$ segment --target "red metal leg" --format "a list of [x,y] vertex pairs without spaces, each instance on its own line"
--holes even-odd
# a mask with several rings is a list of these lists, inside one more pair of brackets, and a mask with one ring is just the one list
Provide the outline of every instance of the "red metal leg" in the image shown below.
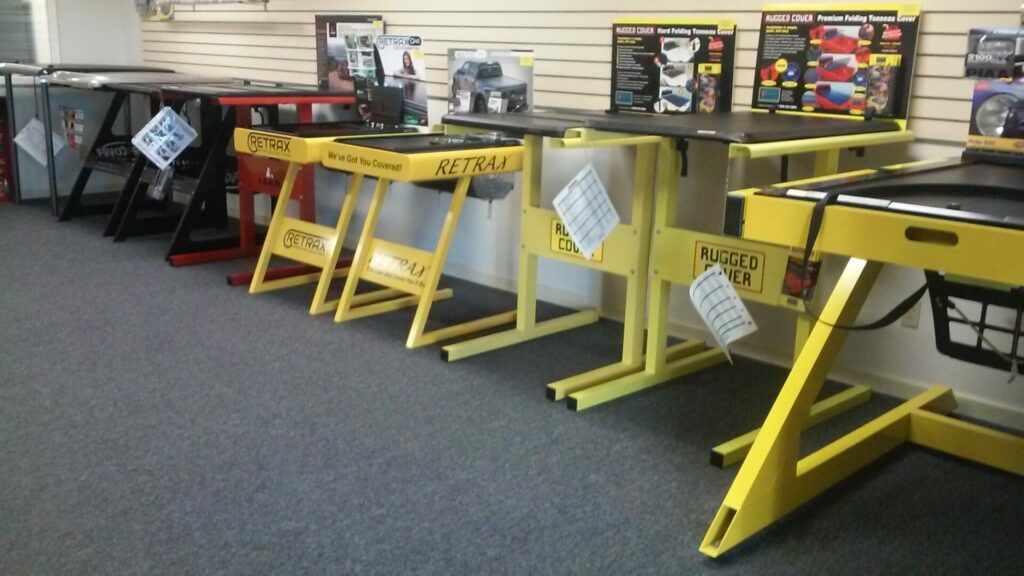
[[[273,280],[320,272],[319,268],[314,267],[303,264],[296,264],[294,265],[287,265],[270,269],[266,272],[265,281]],[[250,272],[231,273],[227,277],[227,283],[231,286],[247,286],[251,284],[254,274],[251,270]],[[351,266],[352,258],[340,258],[336,268],[344,268]]]

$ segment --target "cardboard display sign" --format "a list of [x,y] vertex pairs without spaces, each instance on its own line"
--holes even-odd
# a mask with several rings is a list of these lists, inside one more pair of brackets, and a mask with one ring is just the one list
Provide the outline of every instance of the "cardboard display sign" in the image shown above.
[[516,113],[532,110],[533,94],[533,51],[523,50],[450,49],[448,53],[449,113],[476,112]]
[[354,91],[354,78],[375,78],[377,73],[374,51],[376,38],[385,31],[382,16],[360,15],[316,15],[315,28],[317,55],[318,86],[322,90]]
[[731,109],[735,47],[735,22],[727,19],[631,19],[615,19],[612,29],[613,35],[611,110],[657,113],[687,113],[727,111]]
[[1012,78],[1024,76],[1024,29],[971,29],[968,38],[968,46],[965,62],[965,76],[979,78]]
[[422,39],[418,36],[380,35],[376,40],[376,57],[379,64],[377,78],[379,85],[402,88],[403,97],[401,121],[405,125],[426,126],[428,122],[427,115],[428,97],[426,79],[426,64],[422,46]]
[[766,6],[762,15],[752,107],[837,115],[874,116],[902,119],[907,117],[912,73],[920,22],[918,5],[854,4],[790,5]]
[[975,85],[970,128],[966,147],[970,150],[1012,154],[1024,158],[1024,77],[1011,80],[978,81]]

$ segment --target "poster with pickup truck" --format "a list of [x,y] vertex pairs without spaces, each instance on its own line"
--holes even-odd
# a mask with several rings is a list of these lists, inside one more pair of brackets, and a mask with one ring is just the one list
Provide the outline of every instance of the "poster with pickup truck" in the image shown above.
[[736,40],[735,21],[727,19],[669,19],[630,18],[613,20],[611,95],[610,110],[676,114],[721,112],[731,110]]
[[836,115],[870,116],[905,119],[908,112],[911,80],[919,30],[920,8],[915,4],[787,5],[765,6],[762,16],[751,107]]
[[512,113],[532,110],[534,53],[529,50],[448,49],[449,113],[469,112]]

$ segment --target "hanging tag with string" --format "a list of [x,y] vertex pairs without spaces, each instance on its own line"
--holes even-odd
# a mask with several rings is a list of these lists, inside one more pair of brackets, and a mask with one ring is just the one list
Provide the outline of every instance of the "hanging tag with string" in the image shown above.
[[554,208],[579,251],[589,261],[614,229],[621,221],[602,182],[596,172],[592,163],[588,162],[586,166],[564,187],[554,199]]

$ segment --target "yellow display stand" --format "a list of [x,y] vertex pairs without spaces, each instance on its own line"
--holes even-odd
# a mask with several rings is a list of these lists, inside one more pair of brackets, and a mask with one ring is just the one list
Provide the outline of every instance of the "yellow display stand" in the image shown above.
[[[502,145],[482,139],[470,147],[452,148],[460,137],[434,134],[358,141],[348,140],[327,144],[323,149],[322,163],[326,168],[348,172],[353,175],[337,229],[340,238],[351,214],[359,187],[364,176],[378,179],[353,259],[336,309],[335,322],[342,322],[414,306],[418,307],[405,345],[409,348],[415,348],[480,331],[514,321],[515,313],[504,313],[427,332],[426,327],[433,301],[452,297],[451,289],[438,290],[438,285],[473,176],[521,171],[524,161],[523,145]],[[456,184],[435,249],[428,251],[375,237],[376,228],[386,202],[386,194],[392,181],[427,182],[456,179]],[[326,272],[320,279],[316,294],[317,301],[325,301],[331,278]],[[360,281],[367,281],[386,288],[361,294],[356,293]],[[406,146],[388,146],[385,142],[406,140]],[[426,141],[422,149],[408,143]],[[338,241],[332,253],[336,259],[340,246]]]
[[[834,206],[827,209],[816,247],[821,252],[852,257],[801,351],[794,366],[699,549],[706,555],[717,557],[893,449],[909,442],[1019,475],[1024,475],[1024,438],[948,417],[957,404],[950,388],[935,387],[807,456],[800,457],[800,433],[808,424],[812,406],[844,342],[847,331],[832,326],[854,323],[884,263],[943,271],[950,275],[1015,286],[1024,285],[1024,259],[1006,259],[1005,254],[1024,254],[1024,234],[1020,230],[854,207]],[[802,246],[806,241],[813,203],[743,191],[745,219],[742,230],[745,239],[782,246]]]
[[[352,175],[338,221],[335,228],[288,216],[288,208],[301,168],[320,164],[325,146],[343,137],[370,138],[383,136],[363,133],[344,137],[342,129],[336,135],[307,137],[273,130],[240,128],[235,130],[235,148],[239,153],[256,155],[288,162],[288,168],[249,289],[250,295],[313,283],[328,286],[333,279],[342,277],[348,273],[348,267],[338,268],[344,238],[351,219],[362,180],[362,174]],[[321,271],[268,280],[270,259],[276,256],[307,265]],[[316,291],[309,314],[318,314],[334,310],[337,306],[337,300],[329,301],[326,289]],[[371,302],[373,298],[362,298],[359,303]]]
[[537,134],[527,134],[524,141],[526,152],[523,174],[521,218],[521,240],[519,250],[518,302],[515,313],[516,326],[509,330],[445,346],[441,355],[446,361],[454,361],[594,323],[600,318],[596,309],[583,310],[545,321],[537,321],[538,258],[543,257],[623,277],[627,280],[622,356],[619,362],[548,385],[556,388],[579,389],[598,384],[639,368],[643,362],[643,344],[650,244],[650,229],[656,161],[663,139],[651,136],[612,133],[580,128],[570,128],[560,137],[550,137],[546,139],[552,148],[569,149],[612,147],[630,147],[637,151],[629,224],[618,224],[592,259],[584,259],[563,230],[561,221],[555,211],[541,207],[542,159],[545,137]]
[[[684,229],[675,225],[678,175],[680,159],[674,140],[666,138],[660,142],[658,178],[651,257],[652,278],[645,364],[642,369],[585,389],[576,389],[562,385],[549,385],[556,399],[567,395],[570,408],[582,410],[637,392],[723,362],[726,358],[720,349],[706,347],[701,341],[688,341],[672,346],[668,346],[669,312],[669,295],[672,284],[690,284],[712,263],[700,255],[710,250],[727,250],[755,258],[758,264],[752,271],[738,271],[731,278],[743,298],[802,311],[800,299],[782,295],[783,280],[791,249]],[[914,139],[911,131],[895,131],[754,144],[730,144],[729,159],[779,157],[811,152],[815,157],[814,168],[817,175],[835,174],[838,170],[839,150],[903,142]],[[817,408],[822,419],[867,400],[870,391],[865,387],[858,388]],[[723,448],[722,465],[736,461],[750,442],[749,438]],[[796,351],[802,346],[807,331],[798,329]]]

